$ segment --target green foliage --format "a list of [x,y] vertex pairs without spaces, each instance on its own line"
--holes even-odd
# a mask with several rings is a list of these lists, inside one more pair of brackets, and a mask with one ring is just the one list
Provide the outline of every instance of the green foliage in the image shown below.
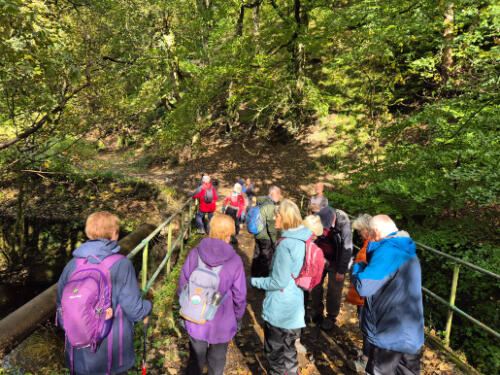
[[[330,197],[351,212],[386,212],[410,229],[426,228],[421,236],[427,242],[481,264],[498,237],[497,231],[479,235],[477,226],[458,226],[461,220],[489,227],[498,208],[500,144],[499,51],[500,6],[494,1],[457,0],[453,2],[396,0],[374,2],[370,0],[277,0],[273,1],[221,0],[110,0],[90,1],[0,0],[0,149],[5,142],[14,141],[0,150],[0,178],[29,192],[36,178],[26,178],[26,170],[69,175],[92,202],[111,202],[105,191],[94,191],[84,188],[96,179],[104,182],[127,177],[104,169],[101,162],[93,160],[96,153],[105,148],[101,139],[110,134],[117,136],[122,150],[133,146],[144,151],[130,167],[141,171],[159,160],[180,161],[176,151],[187,148],[194,154],[202,149],[204,137],[225,134],[238,140],[256,136],[273,139],[304,132],[313,121],[321,125],[321,133],[333,132],[332,142],[311,165],[318,171],[336,175],[337,192]],[[478,347],[458,334],[455,343],[488,374],[498,363],[485,360]],[[435,274],[428,277],[436,289],[445,284]],[[480,281],[466,276],[463,282],[467,288]],[[454,228],[450,233],[435,227],[442,222]],[[442,312],[431,310],[432,318],[442,322]],[[444,15],[453,9],[453,21],[444,22]],[[19,194],[19,213],[25,205],[24,194]],[[477,311],[490,319],[489,311]]]

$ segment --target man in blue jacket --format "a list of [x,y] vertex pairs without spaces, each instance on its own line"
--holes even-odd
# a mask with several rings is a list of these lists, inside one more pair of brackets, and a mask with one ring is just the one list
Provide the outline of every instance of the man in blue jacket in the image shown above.
[[421,270],[419,261],[416,255],[416,245],[406,232],[398,230],[394,222],[386,215],[378,215],[372,218],[370,225],[374,239],[368,248],[367,255],[368,265],[364,263],[358,263],[354,265],[352,278],[354,285],[360,296],[365,297],[365,303],[360,316],[361,328],[367,340],[371,345],[366,371],[369,375],[384,375],[401,374],[407,375],[420,373],[421,348],[424,342],[424,324],[421,285]]

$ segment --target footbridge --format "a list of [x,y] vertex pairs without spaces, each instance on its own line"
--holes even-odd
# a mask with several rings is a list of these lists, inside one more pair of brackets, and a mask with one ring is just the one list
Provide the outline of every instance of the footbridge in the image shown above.
[[[193,231],[196,203],[189,198],[181,207],[158,226],[143,225],[119,242],[123,252],[134,262],[143,294],[153,300],[152,327],[148,333],[148,373],[177,375],[183,372],[187,362],[188,348],[187,339],[177,324],[178,308],[175,295],[180,269],[189,250],[202,238]],[[427,329],[422,365],[422,374],[480,374],[450,347],[454,316],[459,315],[484,331],[495,345],[499,345],[500,333],[478,317],[474,317],[465,312],[463,308],[455,305],[460,269],[467,268],[499,282],[500,276],[483,268],[426,245],[416,242],[420,255],[433,253],[435,261],[454,265],[449,295],[443,296],[425,287],[421,288],[425,294],[424,309],[430,304],[441,304],[448,312],[444,332],[437,336],[431,329]],[[343,304],[336,329],[326,333],[314,325],[308,326],[303,332],[299,349],[301,374],[353,374],[364,373],[357,360],[361,347],[361,336],[355,308],[348,304]],[[44,369],[43,357],[35,364],[22,361],[27,354],[34,331],[46,328],[55,312],[56,284],[47,290],[0,321],[0,354],[3,358],[4,368],[10,368],[13,373],[33,372],[32,368],[19,371],[13,369],[33,366]],[[262,291],[250,289],[247,298],[247,309],[242,330],[230,343],[227,360],[225,374],[267,374],[267,365],[263,351],[263,323],[260,317],[262,302],[264,295]],[[236,248],[243,260],[248,275],[253,252],[253,236],[242,229]],[[58,357],[60,362],[50,374],[63,373],[62,357]],[[138,341],[142,336],[142,325],[136,325]],[[141,364],[137,363],[137,372]]]

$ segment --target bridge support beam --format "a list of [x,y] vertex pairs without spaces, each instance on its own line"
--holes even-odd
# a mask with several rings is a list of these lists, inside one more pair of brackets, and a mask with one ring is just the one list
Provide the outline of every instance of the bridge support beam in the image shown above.
[[[40,323],[47,319],[55,313],[56,306],[57,284],[54,284],[43,292],[16,310],[0,321],[0,357],[2,357],[16,345],[34,331]],[[144,224],[135,230],[118,242],[121,248],[121,253],[126,255],[156,228],[149,224]]]

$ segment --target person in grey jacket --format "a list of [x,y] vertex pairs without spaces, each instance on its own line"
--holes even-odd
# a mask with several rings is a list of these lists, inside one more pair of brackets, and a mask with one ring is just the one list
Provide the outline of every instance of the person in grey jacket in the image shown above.
[[324,319],[323,312],[324,308],[323,301],[323,281],[311,291],[312,305],[312,320],[320,324],[322,329],[327,330],[333,329],[338,315],[340,311],[342,292],[345,279],[345,275],[348,269],[352,254],[352,237],[350,221],[347,215],[343,211],[334,209],[328,206],[320,210],[317,214],[320,217],[324,230],[323,234],[317,238],[316,243],[323,251],[327,263],[324,272],[323,279],[328,275],[326,303],[327,317]]
[[[324,184],[322,182],[318,182],[315,186],[316,195],[313,195],[310,200],[308,205],[310,213],[315,213],[323,208],[328,206],[328,199],[323,193],[324,188]],[[313,210],[312,207],[317,207],[317,210]]]

